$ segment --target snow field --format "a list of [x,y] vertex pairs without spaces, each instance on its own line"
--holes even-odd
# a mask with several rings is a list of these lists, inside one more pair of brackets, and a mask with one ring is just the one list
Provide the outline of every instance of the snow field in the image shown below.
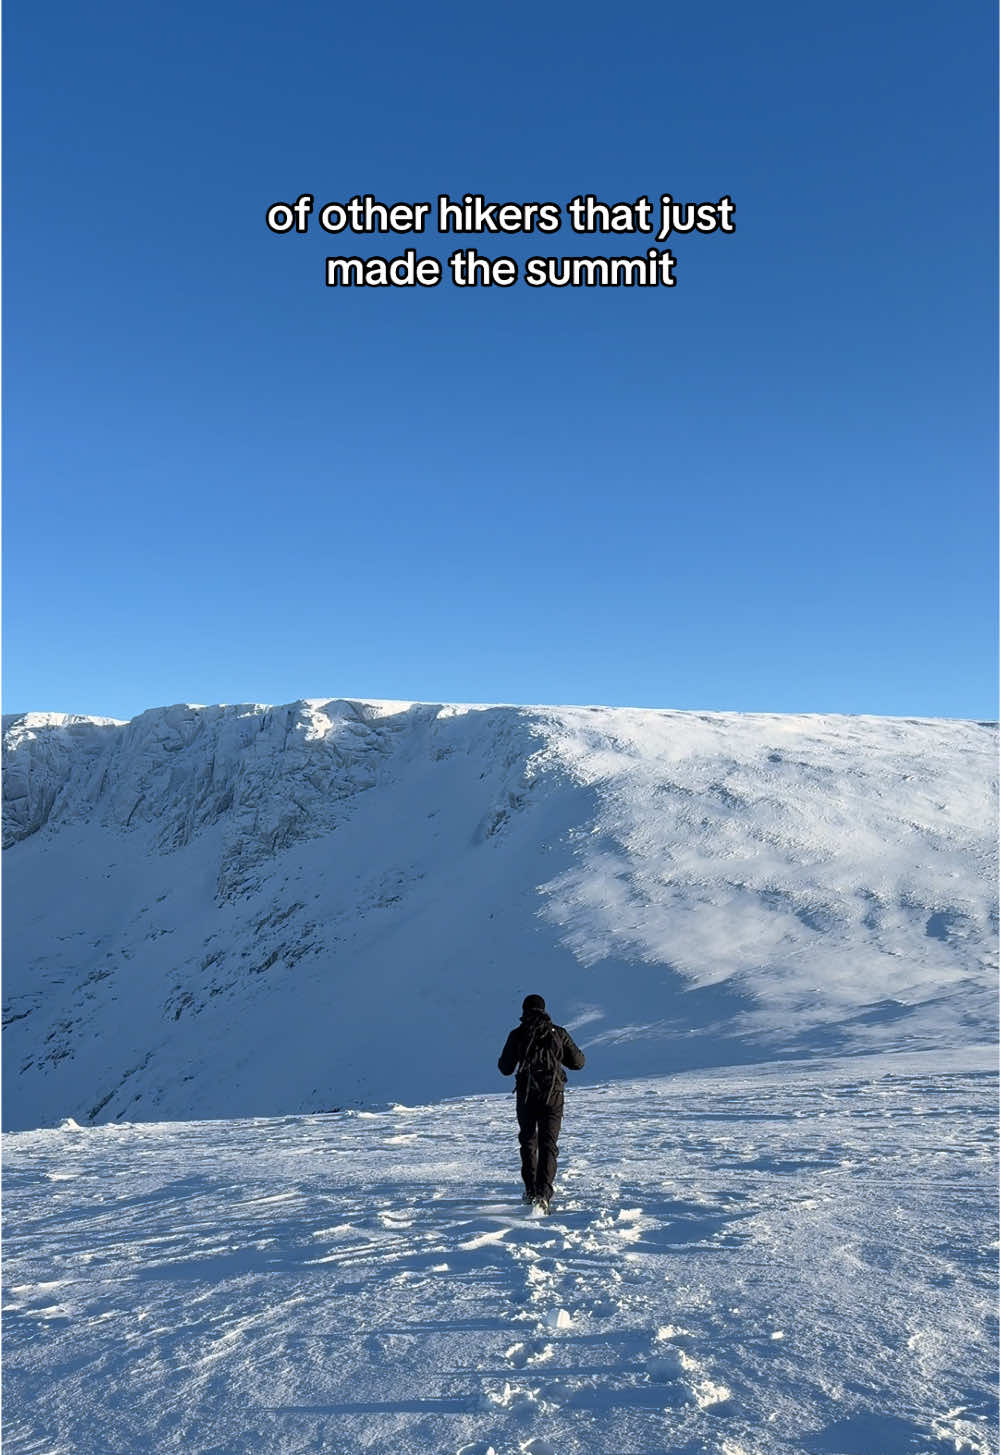
[[995,1455],[994,1345],[996,1088],[991,1055],[970,1049],[733,1069],[579,1088],[568,1095],[556,1199],[548,1219],[521,1207],[513,1098],[497,1095],[373,1112],[199,1123],[113,1125],[11,1133],[6,1136],[6,1448],[13,1455],[126,1455],[152,1449],[195,1455],[409,1450],[494,1455],[778,1455]]

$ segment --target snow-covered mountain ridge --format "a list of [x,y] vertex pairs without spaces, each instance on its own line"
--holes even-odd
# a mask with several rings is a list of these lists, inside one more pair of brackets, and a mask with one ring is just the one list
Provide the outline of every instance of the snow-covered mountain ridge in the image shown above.
[[996,728],[954,721],[566,708],[479,707],[308,700],[285,706],[167,707],[126,722],[35,713],[5,719],[5,1124],[32,1127],[67,1116],[96,1121],[294,1113],[359,1101],[432,1099],[495,1087],[497,1053],[525,992],[538,989],[587,1050],[589,1080],[832,1049],[928,1048],[989,1039],[994,1033]]

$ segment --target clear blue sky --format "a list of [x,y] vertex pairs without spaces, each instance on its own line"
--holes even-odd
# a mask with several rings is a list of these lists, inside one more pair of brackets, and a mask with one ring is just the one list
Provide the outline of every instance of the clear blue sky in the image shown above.
[[[841,3],[570,5],[171,3],[56,4],[6,8],[5,707],[128,716],[163,703],[343,696],[995,717],[995,34],[990,4]],[[450,252],[454,239],[270,235],[267,205],[309,191],[320,203],[366,192],[391,202],[469,191],[500,201],[566,200],[586,191],[612,202],[668,191],[683,201],[734,198],[736,233],[680,240],[675,289],[326,290],[327,253]],[[579,239],[567,230],[547,239],[467,239],[488,254],[643,252],[648,238]]]

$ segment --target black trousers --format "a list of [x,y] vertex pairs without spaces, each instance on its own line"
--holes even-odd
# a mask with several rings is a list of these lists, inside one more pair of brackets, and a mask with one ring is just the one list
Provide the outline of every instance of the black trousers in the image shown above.
[[558,1140],[564,1109],[562,1088],[548,1101],[537,1098],[517,1096],[517,1109],[522,1176],[527,1194],[548,1199],[552,1196],[558,1157]]

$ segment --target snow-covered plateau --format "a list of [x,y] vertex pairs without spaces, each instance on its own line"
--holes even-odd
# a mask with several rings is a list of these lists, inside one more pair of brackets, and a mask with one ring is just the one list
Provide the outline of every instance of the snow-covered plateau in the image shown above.
[[[286,706],[166,707],[124,722],[38,713],[4,719],[5,1448],[13,1455],[298,1455],[302,1451],[560,1455],[996,1455],[996,726],[958,721],[307,700]],[[520,1206],[515,1117],[495,1062],[525,993],[540,992],[588,1056],[571,1080],[553,1213],[542,1219]]]
[[993,1060],[965,1050],[870,1055],[622,1080],[569,1092],[555,1205],[547,1219],[520,1208],[511,1098],[498,1093],[430,1105],[256,1120],[116,1124],[7,1134],[6,1163],[5,1399],[7,1455],[298,1455],[302,1452],[497,1455],[995,1455],[996,1108]]

